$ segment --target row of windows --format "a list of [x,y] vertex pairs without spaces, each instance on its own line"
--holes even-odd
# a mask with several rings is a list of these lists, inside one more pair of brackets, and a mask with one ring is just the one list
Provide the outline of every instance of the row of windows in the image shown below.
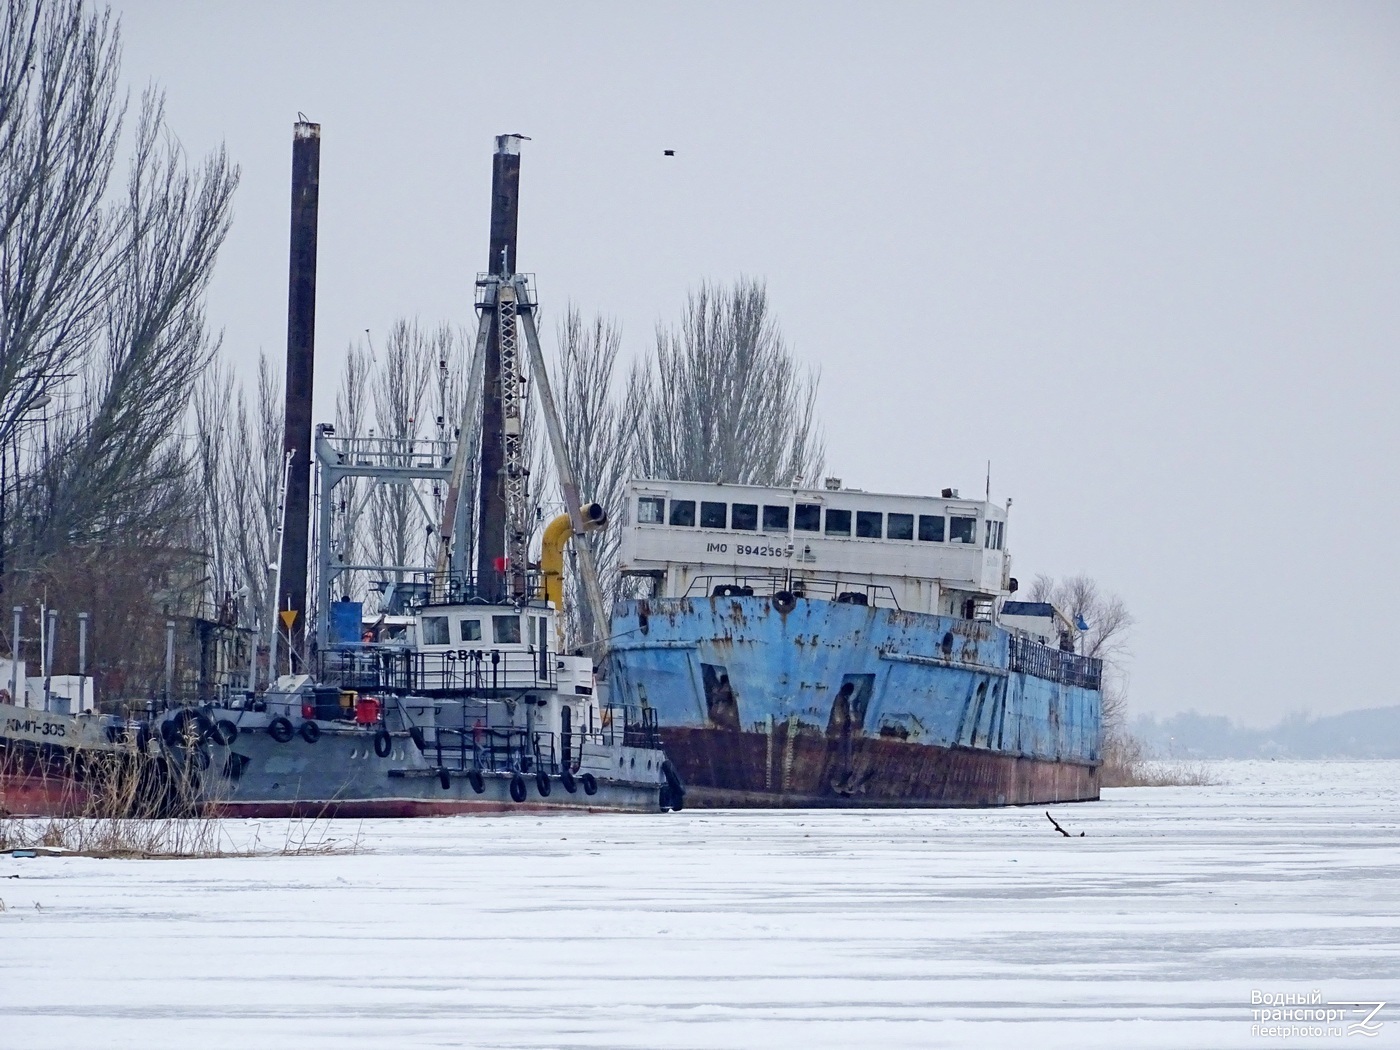
[[[493,644],[522,644],[522,616],[510,614],[489,616]],[[448,645],[455,644],[451,636],[448,616],[423,616],[421,620],[422,637],[420,645]],[[458,622],[458,642],[483,642],[484,617],[461,617]],[[530,643],[547,649],[547,618],[542,616],[525,617],[532,622],[526,626]]]
[[[788,532],[790,519],[792,530],[799,532],[822,532],[830,536],[907,540],[917,539],[921,541],[972,544],[977,543],[977,520],[975,516],[953,515],[947,516],[824,508],[821,504],[769,505],[699,501],[690,500],[669,500],[669,511],[663,497],[641,496],[638,500],[637,521],[643,524],[666,524],[679,527],[694,527],[698,523],[701,528],[758,531],[761,520],[763,532]],[[989,521],[984,533],[987,548],[1001,549],[1004,523]]]

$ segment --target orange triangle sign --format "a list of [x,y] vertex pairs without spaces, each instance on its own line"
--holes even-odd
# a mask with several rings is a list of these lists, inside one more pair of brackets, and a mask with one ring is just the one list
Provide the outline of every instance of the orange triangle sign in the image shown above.
[[287,630],[290,631],[296,620],[298,613],[297,611],[288,609],[280,612],[280,616]]

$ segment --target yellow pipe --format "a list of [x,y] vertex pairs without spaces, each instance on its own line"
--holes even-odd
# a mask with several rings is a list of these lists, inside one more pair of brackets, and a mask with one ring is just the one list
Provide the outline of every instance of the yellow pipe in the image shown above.
[[544,531],[542,541],[540,567],[544,599],[554,605],[556,613],[556,623],[562,633],[563,552],[572,535],[572,517],[567,513],[558,516],[549,522]]

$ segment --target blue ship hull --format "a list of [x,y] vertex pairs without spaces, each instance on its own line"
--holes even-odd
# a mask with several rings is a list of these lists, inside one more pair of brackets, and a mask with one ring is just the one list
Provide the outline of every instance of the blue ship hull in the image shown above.
[[1100,702],[1099,662],[1038,645],[990,623],[800,598],[788,612],[765,596],[635,600],[620,604],[614,618],[610,688],[613,701],[654,707],[668,755],[686,780],[689,804],[720,806],[976,806],[1089,800],[1099,797]]

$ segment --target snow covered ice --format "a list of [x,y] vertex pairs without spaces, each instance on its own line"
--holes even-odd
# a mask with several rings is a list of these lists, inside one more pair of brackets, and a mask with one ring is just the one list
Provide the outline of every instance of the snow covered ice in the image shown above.
[[[167,861],[0,858],[0,1044],[9,1047],[804,1047],[1131,1047],[1400,1046],[1400,763],[1217,763],[1221,787],[1106,790],[1104,802],[1050,808],[1074,839],[1055,833],[1041,807],[974,811],[822,812],[694,812],[654,816],[480,817],[334,824],[330,835],[360,843],[354,855]],[[1380,1036],[1274,1039],[1252,1035],[1251,994],[1313,992],[1328,1000],[1385,1001]],[[277,823],[259,823],[262,841],[282,841]],[[255,823],[232,822],[233,835],[253,835]]]

